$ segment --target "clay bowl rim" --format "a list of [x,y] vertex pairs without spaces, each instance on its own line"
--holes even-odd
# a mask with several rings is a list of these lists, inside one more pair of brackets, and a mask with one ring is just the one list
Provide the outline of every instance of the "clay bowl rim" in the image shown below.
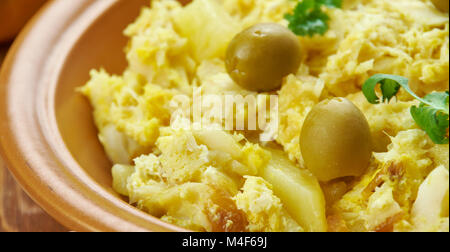
[[90,177],[77,162],[65,145],[58,128],[54,103],[58,77],[65,63],[64,58],[69,55],[74,45],[94,21],[105,15],[114,5],[126,2],[121,0],[97,1],[86,0],[74,1],[65,1],[51,0],[30,21],[14,42],[3,64],[0,74],[0,153],[10,171],[29,196],[54,218],[71,230],[80,231],[187,231],[187,230],[168,224],[135,208],[109,192]]

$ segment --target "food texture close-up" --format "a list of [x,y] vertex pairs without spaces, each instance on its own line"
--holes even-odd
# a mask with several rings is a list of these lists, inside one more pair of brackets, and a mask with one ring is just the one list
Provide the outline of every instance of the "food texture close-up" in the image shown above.
[[[114,190],[129,198],[130,203],[164,221],[190,230],[203,231],[448,231],[449,153],[448,137],[449,37],[448,2],[421,0],[346,0],[342,1],[232,0],[196,0],[184,6],[176,1],[154,0],[124,32],[129,41],[125,51],[129,65],[122,75],[112,75],[101,69],[92,69],[90,81],[79,90],[90,100],[100,140],[113,163],[112,170]],[[171,102],[175,96],[184,95],[194,104],[195,92],[204,95],[252,95],[267,98],[275,94],[278,98],[278,129],[274,130],[260,129],[272,137],[272,141],[262,141],[249,128],[242,130],[219,128],[174,127],[174,124],[193,120],[184,113],[174,116],[176,109]],[[250,105],[220,117],[224,121],[241,113],[250,114]],[[215,113],[203,103],[201,114]],[[258,117],[264,111],[257,109]]]
[[[104,0],[72,2],[54,0],[48,2],[13,42],[0,72],[0,153],[12,175],[36,203],[65,228],[76,231],[175,231],[222,232],[449,232],[449,0],[144,0]],[[30,15],[8,10],[10,25],[0,29],[0,41],[11,41]],[[0,0],[0,7],[18,10],[11,2]]]

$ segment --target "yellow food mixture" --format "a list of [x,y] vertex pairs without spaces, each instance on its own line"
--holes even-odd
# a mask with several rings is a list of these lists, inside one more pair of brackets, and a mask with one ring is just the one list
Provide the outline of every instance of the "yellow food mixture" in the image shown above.
[[[169,223],[198,231],[449,231],[449,145],[435,145],[415,123],[408,108],[419,103],[401,90],[397,101],[375,105],[368,103],[361,91],[361,86],[367,78],[376,73],[396,74],[409,78],[412,89],[421,96],[434,91],[449,90],[449,14],[440,12],[427,0],[344,0],[342,9],[328,9],[330,28],[323,36],[299,37],[303,52],[302,63],[297,73],[287,76],[277,94],[279,99],[279,128],[272,143],[261,143],[253,139],[251,132],[242,131],[173,129],[170,124],[175,109],[170,104],[173,97],[182,94],[192,96],[195,87],[200,87],[203,94],[221,94],[226,93],[246,95],[252,93],[235,84],[226,71],[224,60],[227,45],[237,33],[254,24],[271,21],[287,27],[284,14],[292,11],[296,2],[287,0],[196,0],[185,7],[173,0],[152,0],[151,6],[143,9],[139,18],[123,32],[130,39],[126,51],[129,66],[121,76],[111,75],[103,70],[91,70],[91,80],[80,90],[91,100],[100,140],[114,165],[112,169],[114,189],[139,208]],[[299,140],[303,122],[314,105],[329,97],[346,97],[362,111],[368,120],[374,144],[374,153],[368,170],[362,177],[321,183],[305,168],[300,149]]]

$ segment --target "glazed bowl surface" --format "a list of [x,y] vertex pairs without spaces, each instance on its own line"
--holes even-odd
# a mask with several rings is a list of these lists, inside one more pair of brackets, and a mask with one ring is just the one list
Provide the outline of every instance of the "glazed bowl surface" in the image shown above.
[[0,0],[0,43],[6,42],[14,38],[14,37],[39,8],[47,1],[45,0]]
[[14,43],[4,63],[0,76],[0,151],[13,175],[29,195],[53,217],[71,230],[80,231],[184,231],[147,214],[130,205],[112,189],[111,165],[98,139],[88,100],[76,91],[77,87],[84,85],[89,79],[89,71],[94,68],[103,68],[114,74],[121,74],[127,65],[124,50],[128,40],[122,34],[123,29],[137,17],[142,7],[148,5],[149,0],[81,0],[75,1],[55,0],[49,2],[28,24]]

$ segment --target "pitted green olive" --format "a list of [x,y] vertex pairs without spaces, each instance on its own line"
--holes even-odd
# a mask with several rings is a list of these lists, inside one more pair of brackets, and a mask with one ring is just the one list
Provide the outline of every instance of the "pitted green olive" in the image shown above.
[[288,75],[297,71],[301,62],[301,50],[298,38],[288,29],[276,23],[262,23],[253,26],[236,35],[229,45],[226,54],[226,64],[227,70],[232,79],[239,85],[244,88],[251,91],[259,91],[263,92],[276,90],[281,86],[283,78]]
[[326,100],[316,105],[310,112],[305,120],[300,137],[300,142],[301,152],[306,166],[319,180],[324,182],[343,177],[356,176],[361,176],[367,169],[372,155],[371,132],[367,120],[364,115],[353,103],[346,99],[342,98],[335,98],[330,100]]
[[449,0],[431,0],[433,4],[434,4],[437,9],[443,12],[449,12]]

